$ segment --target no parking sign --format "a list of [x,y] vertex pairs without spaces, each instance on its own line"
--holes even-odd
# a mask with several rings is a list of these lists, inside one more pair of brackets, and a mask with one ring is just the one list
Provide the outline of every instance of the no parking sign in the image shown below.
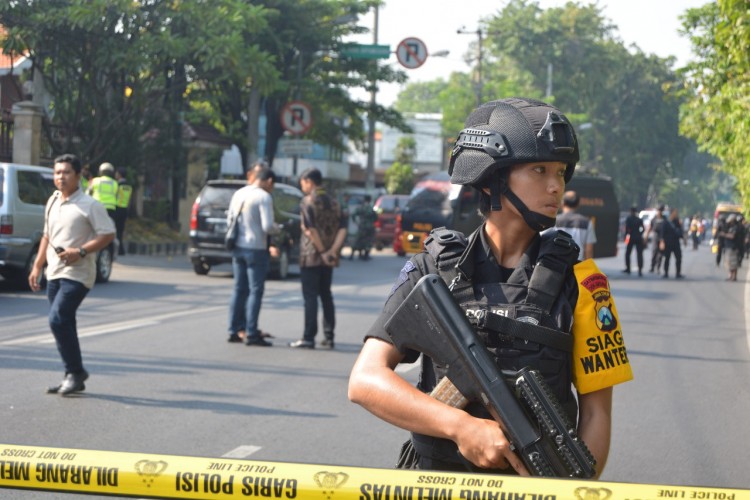
[[426,61],[428,54],[426,46],[420,39],[414,37],[410,37],[401,41],[398,45],[396,51],[397,58],[400,64],[409,69],[414,69],[420,67]]
[[301,135],[307,132],[312,127],[312,115],[310,106],[306,103],[301,101],[291,101],[285,105],[281,112],[280,118],[283,128],[294,135]]

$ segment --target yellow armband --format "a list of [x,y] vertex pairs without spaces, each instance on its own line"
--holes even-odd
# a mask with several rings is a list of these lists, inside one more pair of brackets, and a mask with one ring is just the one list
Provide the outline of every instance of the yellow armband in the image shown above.
[[632,379],[633,377],[622,333],[622,328],[610,290],[608,279],[598,268],[591,258],[574,265],[574,272],[579,290],[578,300],[574,311],[572,332],[574,337],[573,360],[573,380],[578,391],[583,394],[609,387]]

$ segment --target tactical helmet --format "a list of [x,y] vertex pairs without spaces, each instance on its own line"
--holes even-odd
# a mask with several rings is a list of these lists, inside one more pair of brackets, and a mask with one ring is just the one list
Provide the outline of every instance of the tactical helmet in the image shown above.
[[100,164],[99,171],[99,175],[106,175],[112,177],[114,176],[115,172],[115,170],[112,164],[108,162],[107,162]]
[[577,140],[573,127],[568,120],[557,108],[537,100],[525,98],[506,98],[485,103],[473,111],[465,121],[465,128],[460,132],[451,155],[449,170],[452,183],[479,187],[487,184],[495,172],[515,164],[532,162],[553,161],[561,162],[567,165],[565,176],[566,183],[572,178],[575,166],[579,159]]

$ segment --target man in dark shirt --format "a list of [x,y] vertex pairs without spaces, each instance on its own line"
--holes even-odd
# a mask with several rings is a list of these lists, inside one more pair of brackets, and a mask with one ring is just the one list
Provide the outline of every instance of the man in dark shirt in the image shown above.
[[304,307],[304,329],[303,338],[290,343],[289,347],[314,349],[317,330],[318,296],[322,304],[324,321],[323,325],[325,338],[320,345],[331,350],[334,346],[335,310],[331,289],[333,270],[338,264],[341,249],[345,241],[348,221],[337,201],[327,194],[322,185],[322,174],[318,169],[310,168],[300,175],[300,186],[305,195],[301,203],[302,231],[300,250],[300,270]]

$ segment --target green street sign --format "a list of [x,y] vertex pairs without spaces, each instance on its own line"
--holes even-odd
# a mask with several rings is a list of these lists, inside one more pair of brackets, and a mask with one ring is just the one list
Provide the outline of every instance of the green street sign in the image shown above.
[[341,54],[343,56],[355,59],[385,59],[389,57],[391,53],[389,45],[359,44],[351,43],[342,45]]

